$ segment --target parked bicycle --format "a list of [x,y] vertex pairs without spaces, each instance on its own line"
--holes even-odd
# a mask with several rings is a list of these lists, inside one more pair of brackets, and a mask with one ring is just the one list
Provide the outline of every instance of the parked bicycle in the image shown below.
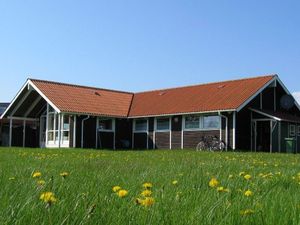
[[226,147],[224,142],[219,140],[218,137],[214,136],[203,136],[201,140],[197,145],[196,147],[196,151],[205,151],[218,152],[222,152],[225,148]]

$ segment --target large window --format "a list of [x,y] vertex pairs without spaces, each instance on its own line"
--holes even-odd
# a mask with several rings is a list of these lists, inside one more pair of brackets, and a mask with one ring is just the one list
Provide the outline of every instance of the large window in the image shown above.
[[100,131],[113,131],[113,119],[108,119],[103,118],[99,119],[99,122],[98,127]]
[[170,119],[168,118],[157,118],[156,121],[156,130],[159,131],[169,131],[170,129]]
[[134,126],[134,131],[137,132],[147,132],[148,124],[148,120],[146,119],[137,119],[136,121],[135,119]]
[[185,119],[185,129],[200,129],[200,117],[198,116],[187,116]]
[[291,136],[295,136],[296,132],[296,126],[294,125],[290,125],[289,128],[289,135]]
[[48,117],[48,142],[55,142],[56,139],[58,139],[58,114],[55,112],[51,110],[49,110]]
[[212,130],[219,129],[220,127],[220,117],[216,115],[209,116],[209,115],[204,116],[196,115],[192,115],[190,116],[186,116],[184,126],[185,130]]
[[220,127],[220,117],[218,116],[204,116],[203,119],[203,129],[219,129]]
[[66,115],[64,115],[63,118],[62,134],[62,138],[63,142],[65,142],[69,141],[70,125],[70,116]]

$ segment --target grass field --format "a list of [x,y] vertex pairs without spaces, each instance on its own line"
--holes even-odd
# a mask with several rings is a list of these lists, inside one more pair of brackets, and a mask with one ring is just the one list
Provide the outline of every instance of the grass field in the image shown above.
[[[120,225],[131,224],[214,224],[278,224],[283,225],[300,224],[300,156],[296,155],[240,153],[202,153],[191,151],[101,151],[70,149],[71,150],[17,149],[0,148],[0,224],[116,224]],[[142,196],[144,182],[150,182],[153,186],[143,193],[149,197]],[[113,186],[118,186],[128,191],[128,195],[124,192],[113,192]],[[46,192],[51,192],[55,195],[47,198],[40,199],[41,195]]]

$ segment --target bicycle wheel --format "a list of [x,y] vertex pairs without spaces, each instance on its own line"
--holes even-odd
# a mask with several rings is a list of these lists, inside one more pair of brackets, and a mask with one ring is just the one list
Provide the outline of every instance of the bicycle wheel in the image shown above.
[[204,141],[200,141],[197,145],[196,147],[196,151],[203,151],[207,150],[207,149],[206,145]]
[[212,148],[214,152],[222,152],[225,148],[225,143],[221,141],[216,141],[215,143],[214,141],[213,147],[214,148]]

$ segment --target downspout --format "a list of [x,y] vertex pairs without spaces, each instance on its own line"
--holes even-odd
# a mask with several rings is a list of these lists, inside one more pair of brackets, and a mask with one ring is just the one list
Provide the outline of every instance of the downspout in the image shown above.
[[81,148],[83,148],[83,144],[84,132],[84,122],[90,118],[89,114],[87,117],[82,120],[81,129]]
[[[225,143],[226,147],[226,152],[228,149],[228,117],[225,116],[220,113],[222,112],[219,112],[219,116],[222,118],[224,118],[226,122],[225,131],[225,139],[226,139]],[[221,128],[220,128],[222,131],[222,122],[221,124]]]

